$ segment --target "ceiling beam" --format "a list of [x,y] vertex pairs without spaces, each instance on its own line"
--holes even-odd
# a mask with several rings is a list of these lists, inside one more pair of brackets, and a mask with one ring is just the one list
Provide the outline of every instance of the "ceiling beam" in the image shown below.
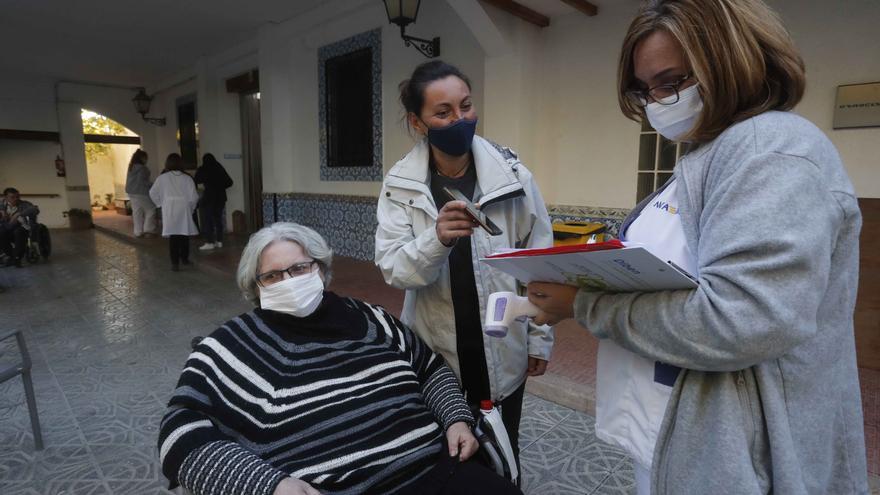
[[564,3],[580,11],[588,16],[596,16],[598,13],[598,7],[594,4],[589,1],[585,0],[560,0]]
[[0,129],[0,139],[22,140],[41,141],[56,142],[60,143],[60,134],[57,132],[8,129]]
[[537,26],[543,28],[550,25],[550,19],[546,16],[536,11],[513,0],[482,0],[485,2]]

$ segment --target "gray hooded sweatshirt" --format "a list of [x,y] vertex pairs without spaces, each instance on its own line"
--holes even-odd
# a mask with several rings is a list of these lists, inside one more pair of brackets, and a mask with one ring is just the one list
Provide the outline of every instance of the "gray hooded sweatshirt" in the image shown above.
[[[863,422],[854,343],[853,316],[858,280],[858,237],[862,220],[854,191],[835,148],[821,131],[804,119],[791,113],[768,112],[729,127],[717,138],[682,158],[675,169],[682,222],[688,246],[697,259],[699,288],[690,290],[618,294],[579,292],[575,304],[575,318],[599,338],[609,338],[634,353],[683,368],[675,384],[657,440],[652,467],[652,494],[859,494],[868,492]],[[634,210],[634,216],[650,201],[650,197]]]

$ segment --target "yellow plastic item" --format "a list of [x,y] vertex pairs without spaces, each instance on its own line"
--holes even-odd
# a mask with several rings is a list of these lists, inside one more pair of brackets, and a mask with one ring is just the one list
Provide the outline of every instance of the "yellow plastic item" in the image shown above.
[[607,239],[605,232],[607,228],[605,224],[597,222],[565,222],[563,223],[553,223],[554,246],[560,246],[584,244],[603,242]]

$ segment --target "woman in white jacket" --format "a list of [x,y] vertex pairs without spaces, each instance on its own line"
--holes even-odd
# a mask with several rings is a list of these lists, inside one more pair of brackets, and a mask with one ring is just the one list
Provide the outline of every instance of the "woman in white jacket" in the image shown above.
[[152,186],[149,193],[153,202],[161,207],[163,227],[162,232],[163,237],[169,238],[170,253],[172,265],[172,271],[179,271],[179,264],[189,265],[189,243],[188,236],[198,235],[198,230],[193,220],[192,216],[198,201],[198,195],[193,178],[189,175],[182,171],[183,163],[181,156],[176,153],[171,153],[166,160],[165,169]]
[[[406,290],[402,320],[419,334],[456,372],[472,408],[488,398],[500,405],[504,423],[517,457],[518,429],[526,377],[544,374],[553,341],[551,328],[516,321],[505,338],[483,337],[482,326],[487,295],[499,291],[518,291],[515,278],[479,264],[478,259],[504,248],[543,247],[552,246],[552,232],[546,207],[531,174],[513,152],[475,135],[477,115],[471,99],[469,79],[456,68],[439,60],[417,66],[410,79],[401,84],[401,98],[409,127],[421,138],[414,148],[387,173],[378,202],[375,260],[388,284]],[[441,188],[457,189],[480,206],[483,212],[504,231],[495,237],[476,226],[465,213],[463,201],[448,201]]]

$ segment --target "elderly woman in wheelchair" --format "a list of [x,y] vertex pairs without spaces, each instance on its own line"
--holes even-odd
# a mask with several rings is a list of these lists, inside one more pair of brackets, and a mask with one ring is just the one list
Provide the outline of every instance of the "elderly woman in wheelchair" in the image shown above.
[[242,254],[237,275],[238,287],[257,308],[230,320],[196,344],[182,372],[160,428],[159,452],[162,469],[174,489],[178,484],[196,495],[225,493],[246,494],[388,493],[437,494],[520,494],[516,486],[476,462],[468,462],[479,448],[471,429],[474,420],[451,369],[418,336],[382,308],[325,290],[331,279],[332,253],[325,240],[312,229],[292,223],[277,223],[254,234]]
[[37,222],[37,216],[40,210],[37,206],[27,201],[21,200],[19,190],[9,187],[4,190],[3,197],[0,201],[0,248],[4,258],[3,265],[21,267],[23,258],[27,258],[29,262],[34,263],[41,257],[48,258],[50,250],[50,244],[48,232],[45,226]]

